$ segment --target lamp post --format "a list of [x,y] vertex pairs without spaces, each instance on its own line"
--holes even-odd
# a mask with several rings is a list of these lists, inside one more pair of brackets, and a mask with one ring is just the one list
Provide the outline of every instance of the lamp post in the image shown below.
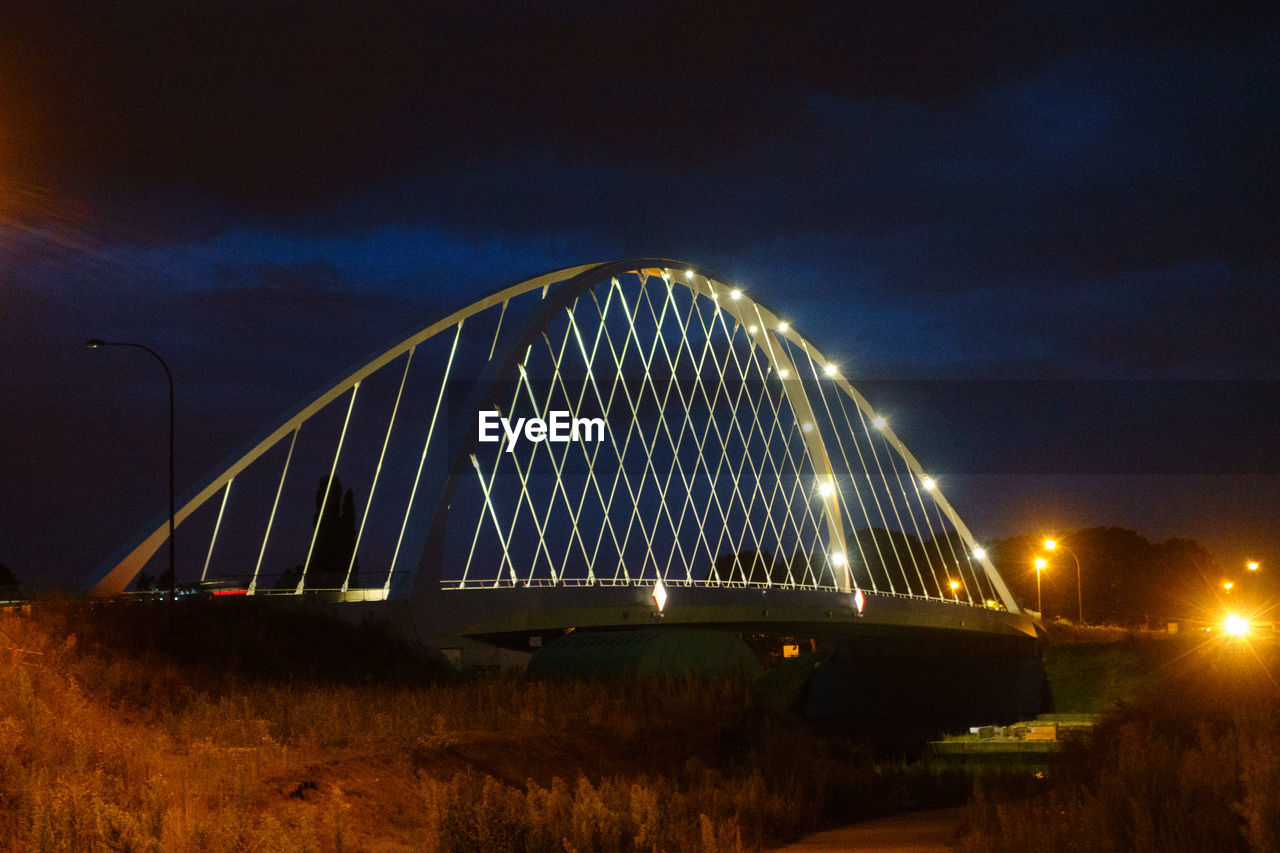
[[1041,557],[1036,557],[1034,563],[1036,571],[1037,591],[1037,610],[1043,618],[1043,613],[1041,595],[1041,574],[1047,565],[1047,561]]
[[174,385],[171,371],[161,356],[149,347],[134,342],[113,342],[91,339],[85,343],[86,348],[94,349],[106,346],[114,346],[131,347],[143,350],[156,359],[164,370],[168,381],[169,397],[169,551],[168,556],[171,594],[176,600],[176,562],[174,546],[175,511],[174,466]]
[[[1076,554],[1070,549],[1063,545],[1062,549],[1072,556],[1077,572],[1078,623],[1083,624],[1082,589],[1081,582],[1081,572],[1080,563]],[[1062,544],[1056,540],[1048,538],[1043,541],[1044,548],[1049,551],[1053,551]]]

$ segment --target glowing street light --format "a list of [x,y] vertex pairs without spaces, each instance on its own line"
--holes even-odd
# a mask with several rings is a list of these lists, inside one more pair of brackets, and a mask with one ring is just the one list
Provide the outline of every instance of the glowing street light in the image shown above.
[[1224,631],[1232,636],[1243,637],[1249,632],[1251,626],[1249,621],[1243,617],[1233,614],[1228,614],[1224,620],[1223,625]]
[[958,601],[958,591],[960,587],[960,583],[956,580],[952,579],[949,583],[950,588],[953,594],[953,598]]
[[987,553],[985,549],[979,546],[974,548],[972,552],[972,556],[976,559],[980,560],[986,557]]
[[1250,571],[1258,571],[1260,567],[1260,563],[1257,561],[1251,561],[1246,562],[1246,569]]
[[921,482],[921,486],[927,491],[933,491],[936,487],[936,481],[931,477],[925,476]]
[[835,493],[835,485],[829,480],[825,480],[820,483],[819,490],[820,494],[824,497],[832,497]]
[[[1067,552],[1072,557],[1076,567],[1077,573],[1077,592],[1078,614],[1078,622],[1083,624],[1082,588],[1080,563],[1077,556],[1074,551],[1064,545],[1062,550]],[[1042,545],[1045,550],[1050,552],[1054,551],[1059,547],[1060,543],[1056,540],[1052,538],[1044,538]]]
[[882,416],[879,415],[873,418],[872,423],[873,427],[878,430],[884,430],[887,425],[887,420]]
[[1227,580],[1229,581],[1224,581],[1222,585],[1225,591],[1230,592],[1234,586],[1234,582]]
[[1037,611],[1043,613],[1042,607],[1041,586],[1041,573],[1048,565],[1047,561],[1042,557],[1035,557],[1034,564],[1036,572],[1037,590]]
[[827,363],[824,368],[825,375],[829,377],[833,377],[837,375],[838,370],[837,366],[833,363]]
[[781,321],[776,327],[778,332],[785,333],[789,331],[789,323],[785,321]]

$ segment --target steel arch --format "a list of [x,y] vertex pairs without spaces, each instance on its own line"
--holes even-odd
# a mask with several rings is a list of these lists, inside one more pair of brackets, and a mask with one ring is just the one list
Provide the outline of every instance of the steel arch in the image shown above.
[[[414,349],[439,335],[453,330],[455,348],[465,322],[499,305],[504,316],[510,300],[542,290],[540,305],[495,360],[493,350],[466,408],[478,410],[497,403],[497,385],[516,374],[522,352],[578,298],[631,273],[642,283],[656,276],[669,288],[685,287],[695,300],[705,298],[733,321],[735,329],[751,329],[750,342],[774,376],[796,378],[780,384],[793,416],[810,425],[820,419],[800,377],[799,359],[808,359],[808,366],[829,364],[820,351],[775,313],[704,268],[661,258],[642,258],[569,267],[513,284],[452,313],[378,353],[304,401],[241,452],[234,455],[181,503],[174,520],[179,524],[221,492],[224,510],[234,478],[287,438],[294,442],[303,424],[349,393],[348,421],[360,383],[404,356],[406,376]],[[474,428],[448,462],[448,477],[437,493],[430,523],[419,529],[408,550],[409,560],[417,550],[414,596],[440,585],[441,548],[449,503],[477,443]],[[97,570],[87,584],[93,595],[121,593],[166,540],[167,526],[160,524],[145,531]],[[939,489],[926,487],[932,502],[963,542],[967,561],[975,563],[1002,607],[1013,613],[1021,612],[997,571],[978,547],[971,533]],[[864,424],[877,421],[876,430],[898,455],[915,484],[931,482],[921,466],[889,425],[882,423],[866,398],[841,374],[825,377],[853,404]],[[831,552],[843,554],[849,552],[842,506],[846,498],[838,487],[822,495],[821,514]],[[838,480],[832,448],[822,428],[803,431],[805,449],[817,475],[833,485]],[[836,574],[836,591],[851,592],[857,585],[847,560]],[[397,559],[393,559],[381,597],[389,596]],[[257,570],[248,591],[256,592]],[[305,568],[297,590],[304,591]],[[223,518],[220,509],[214,539]]]

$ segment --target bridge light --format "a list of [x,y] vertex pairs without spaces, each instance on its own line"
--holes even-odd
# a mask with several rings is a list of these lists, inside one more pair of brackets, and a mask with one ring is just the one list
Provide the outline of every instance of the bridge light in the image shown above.
[[785,379],[789,377],[789,371],[785,368],[779,369],[779,374],[780,378]]
[[986,606],[991,609],[997,609],[997,602],[993,599],[986,599]]
[[887,420],[882,416],[877,415],[873,418],[872,423],[873,427],[878,430],[884,430],[887,425]]
[[749,326],[748,331],[752,334],[756,334],[759,330],[757,325],[753,324]]
[[975,547],[972,552],[973,557],[976,559],[981,559],[985,558],[987,553],[985,549],[981,547]]
[[1233,581],[1224,581],[1222,585],[1225,591],[1229,592],[1233,589],[1234,585]]
[[865,597],[861,589],[859,588],[855,590],[854,599],[854,603],[858,614],[862,614],[865,604]]
[[686,271],[685,275],[687,280],[691,280],[692,279],[694,274],[692,270],[690,269],[691,270],[686,270]]
[[1057,543],[1054,539],[1046,538],[1043,543],[1043,549],[1053,551],[1056,547]]
[[837,366],[833,363],[828,363],[824,368],[824,373],[829,377],[833,377],[837,375],[838,370]]
[[846,565],[847,559],[845,553],[841,551],[835,551],[831,553],[831,560],[832,564],[838,567]]
[[660,579],[655,582],[652,594],[653,599],[660,613],[663,611],[668,597],[667,593]]
[[936,481],[931,477],[925,476],[921,483],[922,487],[927,491],[933,491],[936,487]]
[[957,594],[960,587],[960,583],[954,579],[949,582],[949,586],[954,595]]
[[734,288],[730,293],[731,299],[736,300],[740,299],[742,295],[742,290],[739,288]]
[[1038,573],[1039,572],[1045,569],[1048,565],[1047,560],[1041,557],[1036,557],[1034,563],[1034,565]]
[[1246,564],[1247,570],[1252,571],[1257,571],[1260,567],[1259,562],[1250,560]]
[[786,321],[781,321],[777,327],[777,331],[784,333],[788,332],[790,327]]
[[835,493],[835,485],[829,480],[824,480],[819,487],[820,494],[824,497],[832,497]]
[[803,423],[802,428],[805,433],[809,433],[813,431],[813,426],[812,422],[807,421]]

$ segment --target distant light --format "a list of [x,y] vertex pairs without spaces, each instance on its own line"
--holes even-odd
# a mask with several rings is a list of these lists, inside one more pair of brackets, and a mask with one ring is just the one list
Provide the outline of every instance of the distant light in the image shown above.
[[1230,614],[1225,619],[1223,625],[1224,630],[1229,634],[1241,637],[1245,636],[1249,631],[1251,626],[1249,620],[1234,614]]
[[856,609],[859,614],[863,612],[865,604],[865,596],[860,588],[855,591],[854,598],[854,602]]
[[1047,560],[1041,557],[1037,557],[1034,562],[1035,568],[1039,571],[1044,569],[1048,566]]
[[887,420],[882,416],[877,416],[873,418],[872,423],[873,427],[878,430],[884,430],[887,425]]
[[784,368],[779,370],[779,376],[784,379],[789,378],[789,371]]
[[740,299],[742,295],[742,290],[738,288],[734,288],[730,293],[731,299],[736,300]]
[[1255,561],[1248,561],[1246,564],[1246,568],[1250,571],[1257,571],[1260,567],[1259,562]]
[[652,596],[660,613],[663,611],[668,597],[667,593],[660,579],[656,581],[653,589]]
[[687,280],[691,280],[692,279],[694,274],[692,270],[686,270],[686,271],[685,275]]
[[813,424],[807,421],[803,423],[802,428],[805,433],[812,432],[813,428]]
[[825,497],[832,497],[835,493],[835,488],[833,483],[828,480],[824,480],[819,487],[820,494]]
[[751,334],[756,334],[759,330],[757,325],[751,324],[748,329]]
[[986,606],[991,609],[996,609],[997,605],[996,601],[992,599],[986,599]]
[[1043,547],[1047,550],[1055,550],[1057,543],[1055,540],[1046,538],[1043,543]]
[[841,551],[836,551],[831,553],[831,562],[836,566],[844,566],[847,561],[846,555]]
[[789,331],[789,323],[783,321],[778,324],[777,330],[784,333]]
[[1224,589],[1229,592],[1234,586],[1234,583],[1230,581],[1224,581],[1222,585]]
[[927,491],[933,491],[936,487],[936,483],[934,479],[926,476],[921,483],[922,487]]
[[975,547],[972,552],[973,557],[977,559],[982,559],[986,557],[987,553],[985,549],[981,547]]
[[951,580],[949,584],[950,588],[954,592],[958,590],[960,586],[959,581]]
[[833,363],[828,363],[824,369],[825,374],[829,377],[833,377],[837,374],[838,370],[837,366]]

